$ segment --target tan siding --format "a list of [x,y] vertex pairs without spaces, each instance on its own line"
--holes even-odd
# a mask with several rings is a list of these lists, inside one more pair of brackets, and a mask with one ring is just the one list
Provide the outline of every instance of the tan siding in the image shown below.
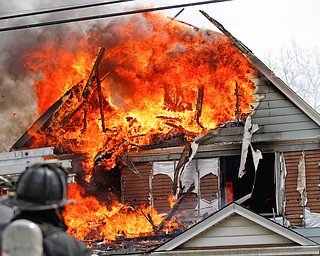
[[202,233],[193,239],[185,243],[181,246],[182,248],[195,247],[201,247],[228,246],[242,246],[258,244],[263,245],[285,244],[292,243],[290,240],[275,233],[266,228],[238,215],[235,215],[230,217],[221,223],[217,225]]
[[247,226],[255,225],[255,223],[254,223],[248,219],[244,218],[243,217],[238,215],[234,215],[225,221],[220,225],[223,227],[240,227]]
[[[320,134],[320,130],[319,126],[283,95],[273,84],[267,83],[263,76],[255,78],[256,88],[255,94],[259,105],[256,107],[252,116],[252,122],[258,124],[260,128],[259,130],[253,138],[254,141],[267,140],[281,140],[298,139],[314,137]],[[272,134],[272,136],[265,137],[266,134]],[[259,104],[259,98],[261,101]]]
[[206,236],[210,237],[217,236],[223,237],[224,236],[235,236],[254,235],[261,235],[272,234],[273,232],[259,225],[251,225],[249,226],[241,227],[241,226],[236,228],[231,226],[217,226],[213,229],[209,230]]
[[292,245],[292,242],[284,237],[282,237],[276,234],[270,234],[272,235],[254,236],[256,235],[250,236],[242,236],[222,237],[218,237],[208,238],[210,237],[202,238],[203,237],[196,238],[187,242],[181,246],[179,247],[184,248],[205,247],[209,247],[234,246],[265,245],[286,244],[291,243]]
[[[291,123],[303,122],[307,122],[309,121],[309,117],[301,113],[302,114],[295,115],[277,116],[269,117],[272,118],[273,124],[277,124],[278,125],[284,123],[290,124]],[[264,115],[260,118],[256,116],[255,117],[255,121],[260,124],[258,125],[263,125],[270,124],[270,120],[269,119],[265,119]]]

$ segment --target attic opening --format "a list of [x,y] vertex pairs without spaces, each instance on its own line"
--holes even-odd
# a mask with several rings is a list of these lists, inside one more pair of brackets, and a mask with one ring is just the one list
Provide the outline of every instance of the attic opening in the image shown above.
[[[240,162],[240,155],[232,156],[226,156],[220,157],[221,183],[221,205],[225,205],[233,201],[239,200],[240,203],[247,208],[261,214],[265,214],[266,216],[270,216],[274,213],[276,208],[275,169],[275,153],[264,153],[256,172],[253,164],[251,151],[249,150],[247,161],[245,167],[245,174],[240,178],[238,178],[238,174]],[[249,197],[248,200],[244,198]],[[251,197],[247,196],[251,194]]]

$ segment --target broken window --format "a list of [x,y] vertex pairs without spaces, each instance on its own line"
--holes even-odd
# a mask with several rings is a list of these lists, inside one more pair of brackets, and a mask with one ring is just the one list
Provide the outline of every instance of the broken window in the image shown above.
[[228,156],[220,157],[221,185],[221,207],[233,201],[236,201],[249,209],[261,214],[271,215],[276,211],[275,188],[275,153],[265,153],[259,163],[257,170],[255,172],[251,149],[249,149],[247,160],[245,166],[244,174],[240,179],[238,175],[240,162],[240,155],[234,156]]

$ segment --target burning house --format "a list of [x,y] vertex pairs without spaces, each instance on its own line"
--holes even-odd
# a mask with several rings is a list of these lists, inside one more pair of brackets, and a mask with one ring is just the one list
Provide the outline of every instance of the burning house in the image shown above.
[[[53,147],[53,156],[61,161],[71,161],[75,182],[69,186],[69,196],[76,199],[76,204],[67,208],[66,218],[70,234],[96,248],[98,243],[104,245],[104,249],[112,247],[112,242],[145,236],[155,236],[157,242],[147,244],[153,248],[196,223],[219,212],[232,202],[236,203],[237,213],[255,220],[262,216],[289,228],[316,226],[313,214],[320,213],[319,169],[319,151],[320,116],[285,84],[244,45],[208,14],[200,12],[223,33],[206,31],[157,15],[147,13],[122,22],[117,21],[105,26],[92,28],[84,38],[76,34],[69,38],[74,44],[60,48],[53,43],[43,42],[40,48],[27,53],[23,56],[24,66],[35,72],[41,71],[41,78],[35,82],[41,115],[11,148],[12,152]],[[283,233],[282,227],[273,230],[301,245],[315,245],[289,232]],[[57,68],[61,62],[71,70]],[[249,210],[259,214],[251,217]]]

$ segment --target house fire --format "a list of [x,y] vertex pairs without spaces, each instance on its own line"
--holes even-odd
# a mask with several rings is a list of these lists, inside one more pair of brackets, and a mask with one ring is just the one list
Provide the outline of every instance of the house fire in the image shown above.
[[63,47],[44,41],[40,49],[29,51],[22,57],[24,67],[35,72],[42,72],[44,77],[35,84],[41,116],[13,146],[12,151],[49,147],[54,147],[55,154],[61,158],[67,157],[72,159],[72,169],[76,176],[76,184],[69,184],[69,198],[76,198],[76,204],[67,207],[66,218],[70,233],[77,238],[89,242],[102,240],[104,244],[121,239],[148,236],[167,239],[173,234],[187,228],[196,222],[233,202],[289,227],[306,227],[308,222],[307,211],[319,213],[319,146],[320,116],[283,83],[246,47],[206,13],[200,12],[223,32],[204,31],[158,15],[146,13],[123,22],[117,21],[103,27],[93,27],[86,36],[74,34],[70,38],[73,52],[70,46]]

